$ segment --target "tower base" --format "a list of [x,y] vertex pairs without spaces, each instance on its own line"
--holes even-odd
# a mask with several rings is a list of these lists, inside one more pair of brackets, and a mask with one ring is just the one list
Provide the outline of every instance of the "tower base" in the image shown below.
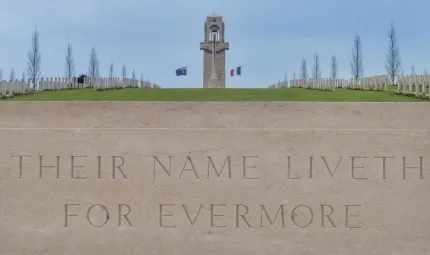
[[206,88],[225,88],[224,84],[218,79],[210,79]]

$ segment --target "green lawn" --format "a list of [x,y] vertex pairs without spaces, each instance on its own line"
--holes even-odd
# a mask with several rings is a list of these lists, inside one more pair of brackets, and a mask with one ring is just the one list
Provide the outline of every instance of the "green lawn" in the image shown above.
[[332,102],[430,102],[430,100],[424,100],[403,96],[396,95],[393,91],[387,92],[379,92],[339,89],[335,91],[324,91],[303,89],[299,88],[277,89],[141,89],[132,88],[128,89],[124,89],[101,91],[94,91],[90,89],[82,89],[55,91],[36,92],[32,94],[1,100],[8,101],[309,101]]

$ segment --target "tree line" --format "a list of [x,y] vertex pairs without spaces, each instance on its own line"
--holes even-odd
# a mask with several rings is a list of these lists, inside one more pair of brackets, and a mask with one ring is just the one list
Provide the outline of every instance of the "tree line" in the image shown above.
[[[400,73],[401,69],[401,61],[398,46],[396,32],[393,22],[391,22],[391,26],[388,32],[388,37],[389,41],[388,50],[386,57],[385,64],[385,69],[387,73],[392,84],[395,84],[396,78]],[[358,80],[364,76],[363,65],[362,45],[361,38],[358,34],[356,34],[353,41],[352,58],[350,64],[352,77],[354,80]],[[313,58],[313,69],[311,74],[313,78],[321,78],[320,58],[317,52]],[[330,72],[330,78],[338,78],[337,66],[338,68],[338,63],[335,55],[333,55],[331,59]],[[308,75],[307,62],[305,58],[303,58],[300,65],[299,74],[301,79],[307,79]],[[411,75],[415,75],[415,69],[412,65]],[[293,74],[293,79],[296,79],[296,73]],[[427,69],[423,73],[428,74]]]
[[[32,35],[31,42],[31,46],[29,51],[27,55],[27,72],[23,71],[21,79],[25,81],[26,80],[26,73],[29,78],[32,85],[33,89],[36,89],[37,84],[40,78],[41,72],[41,54],[39,40],[39,34],[36,28]],[[100,78],[100,71],[99,62],[97,54],[95,47],[92,47],[90,52],[88,70],[86,74],[82,74],[78,75],[82,80],[82,77],[96,78]],[[74,61],[73,53],[73,49],[72,45],[69,39],[69,43],[67,44],[65,56],[65,77],[70,78],[77,77]],[[112,62],[109,67],[109,78],[115,78],[114,69],[114,65]],[[12,68],[9,75],[9,82],[17,79],[14,68]],[[127,69],[126,65],[122,65],[122,79],[127,78]],[[137,79],[135,69],[132,72],[132,79]],[[0,68],[0,81],[3,80],[3,72]],[[141,74],[141,80],[143,80],[143,74]]]
[[[397,40],[396,31],[392,22],[388,34],[389,43],[385,63],[385,68],[392,84],[395,84],[395,81],[401,70],[401,63]],[[31,47],[27,55],[27,74],[34,89],[40,78],[41,72],[41,54],[39,42],[39,34],[36,27],[31,39]],[[362,44],[360,35],[356,34],[353,41],[352,58],[350,63],[352,78],[356,80],[364,76],[363,65]],[[99,62],[95,47],[92,47],[90,52],[88,70],[87,74],[81,74],[80,77],[85,76],[92,78],[100,78],[100,73]],[[65,77],[71,78],[76,76],[74,61],[72,44],[69,42],[66,48],[65,61]],[[313,68],[311,74],[313,78],[321,78],[322,74],[320,66],[320,59],[317,52],[313,57]],[[334,54],[331,58],[330,71],[330,78],[338,78],[338,61]],[[303,57],[300,67],[300,79],[308,79],[307,61]],[[114,64],[110,63],[108,77],[111,78],[115,77],[114,70]],[[16,75],[14,69],[12,68],[9,75],[9,80],[16,80]],[[125,64],[122,67],[122,78],[127,78],[127,68]],[[136,79],[136,73],[134,69],[132,72],[132,79]],[[415,69],[413,65],[411,71],[411,75],[415,75]],[[24,70],[21,79],[26,80],[26,74]],[[3,80],[3,73],[0,68],[0,80]],[[293,79],[296,79],[296,75],[294,72]],[[426,69],[423,74],[428,74]],[[141,73],[141,80],[143,80],[143,76]]]

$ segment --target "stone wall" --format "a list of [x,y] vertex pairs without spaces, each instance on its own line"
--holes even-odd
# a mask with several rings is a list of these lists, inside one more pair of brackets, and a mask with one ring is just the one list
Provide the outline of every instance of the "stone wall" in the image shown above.
[[430,124],[428,104],[412,103],[278,103],[271,102],[251,103],[212,103],[64,102],[2,102],[0,106],[0,142],[2,149],[0,156],[0,254],[100,254],[111,255],[172,254],[207,255],[232,254],[239,255],[260,254],[269,255],[292,254],[430,254],[428,203],[430,172],[429,142]]

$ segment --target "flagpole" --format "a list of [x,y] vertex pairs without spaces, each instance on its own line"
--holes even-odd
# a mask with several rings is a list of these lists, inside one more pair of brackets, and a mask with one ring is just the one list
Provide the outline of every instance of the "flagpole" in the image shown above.
[[242,74],[241,75],[241,79],[240,77],[241,80],[240,83],[242,89],[243,87]]
[[240,66],[241,72],[241,76],[240,74],[241,78],[239,79],[241,79],[240,84],[241,88],[243,88],[243,84],[242,75],[242,66]]

